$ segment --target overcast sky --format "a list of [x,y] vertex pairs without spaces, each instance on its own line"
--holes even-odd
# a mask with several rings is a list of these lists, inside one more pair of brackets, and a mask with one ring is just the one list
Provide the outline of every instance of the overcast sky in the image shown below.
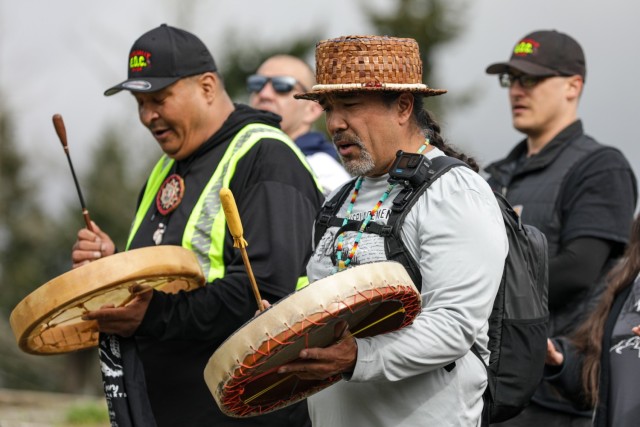
[[[4,103],[15,115],[20,149],[32,159],[32,175],[48,199],[68,199],[76,196],[68,193],[69,178],[64,155],[51,124],[52,114],[61,113],[66,123],[70,149],[77,171],[84,172],[90,150],[99,140],[99,133],[109,123],[119,122],[131,129],[131,148],[155,143],[138,122],[132,97],[125,93],[107,98],[102,95],[105,89],[125,78],[128,51],[134,40],[148,30],[164,22],[190,30],[202,38],[217,59],[226,47],[225,37],[233,31],[239,43],[250,43],[254,40],[279,40],[295,37],[308,29],[318,29],[327,38],[350,34],[364,34],[372,31],[359,12],[358,1],[348,0],[206,1],[111,0],[105,3],[76,0],[0,0],[0,90]],[[438,52],[435,61],[435,82],[426,82],[431,86],[449,89],[451,96],[471,89],[478,94],[474,104],[449,113],[442,124],[445,138],[477,157],[483,165],[502,156],[522,137],[511,126],[507,92],[498,86],[496,77],[485,75],[484,70],[489,63],[508,59],[512,46],[525,34],[537,29],[556,29],[574,36],[582,44],[587,60],[587,81],[580,109],[586,131],[600,141],[620,148],[630,160],[636,172],[640,171],[640,150],[634,124],[640,120],[639,47],[640,0],[472,0],[462,19],[467,23],[466,30],[457,41]],[[387,11],[395,2],[391,0],[368,0],[368,6]],[[50,178],[54,170],[64,176]]]

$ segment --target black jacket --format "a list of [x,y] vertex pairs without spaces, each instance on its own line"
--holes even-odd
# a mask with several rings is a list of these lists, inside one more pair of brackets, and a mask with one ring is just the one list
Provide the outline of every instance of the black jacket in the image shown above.
[[[575,405],[589,411],[588,405],[586,404],[580,376],[582,368],[582,355],[574,348],[569,340],[565,338],[559,338],[554,340],[555,347],[564,355],[564,361],[562,367],[545,367],[545,379],[555,386],[557,390],[561,391],[565,397],[572,400]],[[609,425],[610,364],[610,354],[606,349],[611,349],[611,335],[617,319],[633,287],[633,282],[619,293],[615,298],[605,322],[601,347],[606,351],[601,351],[598,399],[598,404],[594,417],[594,427],[616,427]]]
[[[143,321],[136,333],[152,408],[159,426],[299,426],[307,422],[306,403],[302,403],[259,417],[239,419],[227,417],[220,412],[204,380],[203,371],[209,359],[218,346],[254,315],[257,308],[240,251],[233,247],[233,240],[227,229],[224,251],[225,276],[195,291],[173,295],[155,292]],[[298,278],[305,275],[306,264],[311,252],[311,232],[315,215],[323,200],[311,175],[288,146],[275,139],[263,139],[247,152],[239,162],[230,184],[243,225],[249,259],[263,298],[273,302],[293,292]],[[274,117],[242,105],[237,106],[218,132],[188,158],[176,163],[176,170],[185,180],[185,194],[182,202],[166,221],[167,227],[162,244],[180,245],[188,217],[233,137],[248,123],[264,123],[278,127]],[[131,248],[153,245],[152,236],[160,219],[157,209],[152,205],[132,242]]]
[[[494,190],[503,194],[515,208],[520,210],[523,222],[536,227],[544,233],[548,241],[550,266],[549,279],[550,337],[568,334],[583,320],[604,287],[604,278],[626,245],[635,207],[637,194],[635,177],[629,164],[618,149],[600,144],[583,132],[582,123],[578,120],[563,130],[537,154],[526,158],[527,146],[526,140],[521,141],[506,158],[488,166],[486,170],[490,175],[488,182]],[[596,238],[610,243],[612,248],[608,259],[598,260],[604,266],[597,276],[582,285],[580,291],[570,293],[562,289],[566,283],[555,280],[554,259],[569,242],[579,238]],[[558,411],[588,416],[588,412],[582,411],[560,397],[544,380],[532,400],[538,404]],[[553,296],[564,295],[559,302]]]

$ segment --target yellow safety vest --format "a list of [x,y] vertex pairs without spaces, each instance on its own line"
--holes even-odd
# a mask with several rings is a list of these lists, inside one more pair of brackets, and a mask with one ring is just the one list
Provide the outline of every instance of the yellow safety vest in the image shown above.
[[[221,188],[228,188],[239,161],[259,140],[266,138],[280,140],[291,148],[308,171],[313,175],[317,188],[321,188],[304,155],[291,139],[282,131],[274,127],[262,124],[248,124],[232,140],[208,183],[202,192],[187,222],[181,244],[184,248],[194,251],[208,283],[225,275],[225,267],[223,259],[224,241],[226,230],[226,219],[220,203],[219,192]],[[164,154],[152,171],[147,183],[143,197],[133,222],[126,247],[128,249],[147,212],[152,205],[161,186],[175,162]],[[297,286],[308,283],[308,278],[304,276],[299,278]]]

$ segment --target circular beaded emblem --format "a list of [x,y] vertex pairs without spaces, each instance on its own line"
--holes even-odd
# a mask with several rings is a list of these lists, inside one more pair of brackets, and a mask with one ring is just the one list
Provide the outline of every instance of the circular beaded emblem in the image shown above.
[[185,187],[183,178],[175,173],[166,178],[159,190],[156,200],[156,205],[159,213],[165,216],[177,208],[181,202],[184,195]]

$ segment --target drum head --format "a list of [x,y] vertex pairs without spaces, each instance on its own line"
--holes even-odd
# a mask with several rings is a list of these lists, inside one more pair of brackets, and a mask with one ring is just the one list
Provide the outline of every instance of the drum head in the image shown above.
[[129,288],[135,284],[146,285],[165,292],[189,291],[203,285],[205,281],[203,274],[195,256],[190,250],[176,246],[158,246],[137,249],[112,255],[98,260],[65,273],[44,284],[22,300],[11,313],[10,322],[19,347],[25,352],[35,354],[51,354],[64,353],[91,347],[97,345],[98,339],[97,323],[93,321],[82,321],[81,316],[86,312],[98,309],[105,304],[124,305],[129,301],[131,295]]
[[214,352],[205,369],[205,380],[219,407],[225,414],[235,417],[245,417],[258,415],[273,411],[296,402],[340,380],[342,376],[336,376],[323,380],[303,380],[292,374],[277,374],[277,367],[295,361],[303,348],[326,347],[336,342],[335,333],[336,324],[342,320],[347,322],[352,335],[361,338],[397,330],[410,324],[421,309],[421,297],[403,266],[394,262],[382,262],[357,266],[315,282],[278,302],[239,329]]

